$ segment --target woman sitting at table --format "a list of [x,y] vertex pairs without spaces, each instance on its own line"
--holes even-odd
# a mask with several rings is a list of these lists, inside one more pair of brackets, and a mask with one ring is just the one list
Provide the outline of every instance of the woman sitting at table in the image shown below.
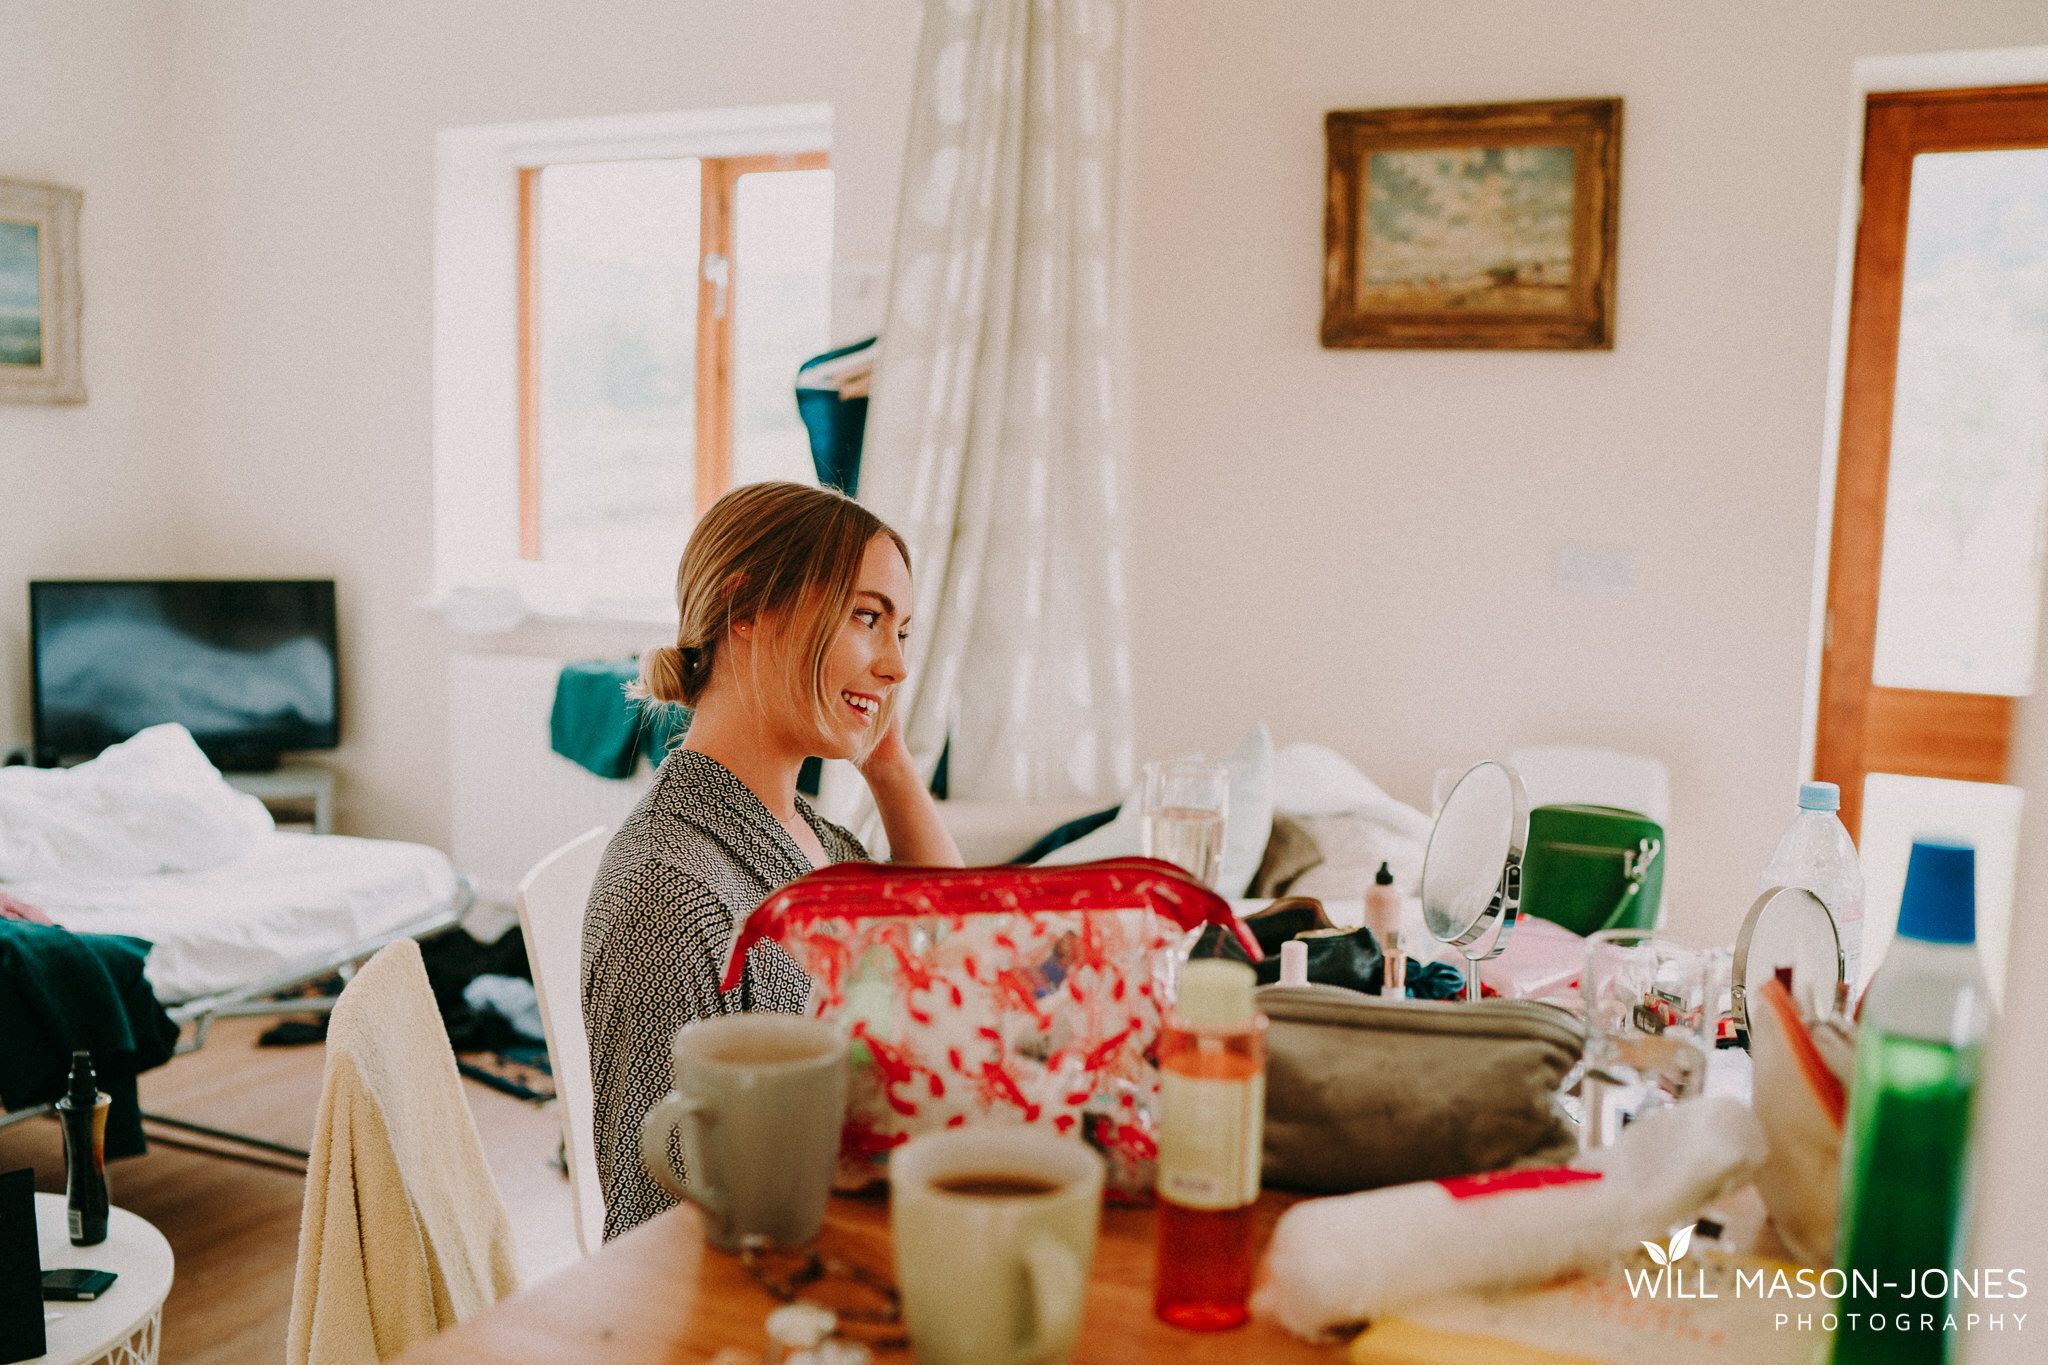
[[688,1021],[748,1010],[804,1011],[811,982],[777,944],[750,950],[739,986],[726,993],[717,988],[722,958],[735,926],[775,889],[820,865],[870,857],[853,835],[818,816],[795,789],[801,764],[811,755],[853,760],[874,796],[893,855],[908,864],[960,865],[960,857],[907,750],[892,700],[906,670],[902,651],[913,599],[907,549],[900,537],[866,509],[837,492],[789,483],[760,483],[733,490],[706,512],[689,538],[677,573],[677,642],[643,657],[641,687],[651,699],[694,707],[686,738],[662,761],[652,785],[609,843],[589,899],[584,925],[583,998],[596,1099],[595,1142],[609,1240],[676,1202],[647,1175],[639,1150],[639,1123],[672,1083],[671,1039]]

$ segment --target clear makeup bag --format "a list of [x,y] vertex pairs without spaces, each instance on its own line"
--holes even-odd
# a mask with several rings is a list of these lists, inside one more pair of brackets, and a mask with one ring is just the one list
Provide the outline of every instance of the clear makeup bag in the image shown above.
[[852,1188],[882,1178],[888,1151],[918,1133],[984,1122],[1044,1123],[1060,1133],[1080,1132],[1110,1160],[1109,1189],[1127,1197],[1149,1192],[1155,1152],[1153,1112],[1158,1078],[1150,1056],[1189,932],[1214,923],[1237,937],[1256,961],[1260,950],[1220,897],[1173,865],[1141,857],[1067,866],[934,869],[845,862],[809,873],[770,897],[739,927],[725,963],[725,988],[736,986],[748,949],[764,939],[779,943],[812,978],[811,1014],[837,1022],[850,1039],[848,1109],[842,1137],[840,1184]]

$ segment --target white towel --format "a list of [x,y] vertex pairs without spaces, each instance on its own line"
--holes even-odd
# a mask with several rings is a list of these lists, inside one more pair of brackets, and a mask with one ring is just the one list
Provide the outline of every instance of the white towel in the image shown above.
[[1282,1216],[1273,1238],[1253,1310],[1305,1338],[1317,1339],[1338,1328],[1368,1322],[1405,1304],[1448,1293],[1542,1284],[1572,1272],[1596,1268],[1644,1240],[1657,1239],[1748,1178],[1766,1154],[1763,1135],[1747,1107],[1734,1100],[1698,1099],[1650,1114],[1628,1126],[1615,1146],[1578,1157],[1574,1169],[1600,1171],[1601,1178],[1523,1188],[1458,1196],[1459,1182],[1425,1182],[1297,1204]]
[[334,1007],[327,1044],[326,1069],[309,1164],[287,1345],[287,1365],[350,1365],[383,1360],[496,1302],[518,1286],[508,1215],[491,1176],[416,944],[408,938],[385,947],[360,970]]

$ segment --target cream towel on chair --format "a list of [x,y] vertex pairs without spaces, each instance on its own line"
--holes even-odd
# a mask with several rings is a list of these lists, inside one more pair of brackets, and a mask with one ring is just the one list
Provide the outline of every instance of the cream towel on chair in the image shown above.
[[331,1016],[322,1093],[309,1163],[287,1347],[287,1365],[350,1365],[392,1358],[408,1346],[484,1309],[517,1287],[516,1264],[507,1213],[489,1170],[416,944],[407,938],[386,946],[362,968],[341,995]]

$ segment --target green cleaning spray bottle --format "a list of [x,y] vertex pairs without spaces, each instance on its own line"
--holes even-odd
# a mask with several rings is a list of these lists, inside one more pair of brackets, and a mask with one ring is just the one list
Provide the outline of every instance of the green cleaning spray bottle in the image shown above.
[[1895,938],[1865,997],[1845,1134],[1836,1262],[1848,1291],[1835,1305],[1838,1324],[1832,1344],[1832,1365],[1913,1365],[1943,1361],[1957,1335],[1945,1330],[1954,1303],[1951,1271],[1960,1265],[1966,1236],[1971,1119],[1983,1044],[1993,1012],[1975,948],[1974,851],[1965,845],[1917,841],[1912,848]]

